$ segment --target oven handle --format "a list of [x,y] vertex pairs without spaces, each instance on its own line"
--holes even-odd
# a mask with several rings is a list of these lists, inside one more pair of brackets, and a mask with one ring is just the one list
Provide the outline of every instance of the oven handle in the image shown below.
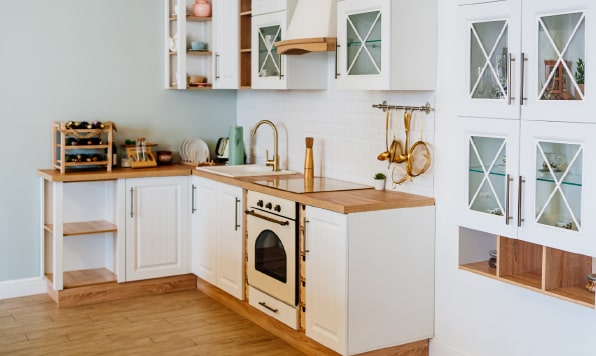
[[258,302],[258,304],[267,309],[273,312],[273,313],[277,313],[279,309],[271,307],[266,304],[265,302]]
[[246,210],[245,212],[246,214],[254,216],[280,225],[283,226],[289,225],[289,221],[281,221],[262,215],[255,213],[254,210]]

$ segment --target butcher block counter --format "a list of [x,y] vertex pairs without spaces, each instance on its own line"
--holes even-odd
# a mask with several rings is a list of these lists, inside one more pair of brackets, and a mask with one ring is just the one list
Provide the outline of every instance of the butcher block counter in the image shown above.
[[302,204],[325,209],[344,214],[380,210],[429,206],[434,205],[434,198],[412,194],[387,190],[379,191],[375,190],[371,187],[367,189],[347,190],[306,193],[296,193],[256,183],[268,180],[290,178],[290,179],[303,178],[301,174],[277,176],[228,177],[197,170],[190,166],[181,164],[170,165],[151,168],[114,168],[111,172],[101,171],[89,171],[85,170],[68,172],[63,174],[56,170],[48,169],[39,169],[37,174],[50,182],[74,182],[112,180],[123,178],[134,178],[180,176],[192,175],[199,176],[246,189],[263,193],[294,201]]
[[239,177],[233,178],[196,170],[192,170],[192,174],[224,183],[241,187],[243,189],[255,191],[298,202],[298,203],[346,214],[351,213],[391,209],[430,206],[434,206],[434,198],[400,192],[388,191],[389,190],[378,191],[371,188],[365,189],[323,192],[303,193],[296,193],[274,188],[260,184],[254,182],[270,179],[278,179],[303,177],[301,174],[278,176]]

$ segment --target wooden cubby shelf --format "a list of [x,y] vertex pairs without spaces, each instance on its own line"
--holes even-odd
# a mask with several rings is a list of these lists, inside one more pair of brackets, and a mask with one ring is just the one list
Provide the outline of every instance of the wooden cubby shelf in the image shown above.
[[[586,275],[592,273],[593,257],[570,252],[502,236],[495,236],[497,249],[497,268],[490,268],[488,260],[460,263],[459,268],[467,271],[498,280],[587,307],[594,309],[596,305],[595,299],[595,293],[585,290]],[[460,234],[460,244],[471,242],[468,238],[462,238]],[[481,248],[486,248],[486,241],[480,244]],[[460,252],[471,246],[460,248]]]
[[[81,235],[102,233],[111,232],[117,232],[117,226],[111,222],[100,220],[102,221],[89,221],[81,222],[63,223],[63,236],[72,236]],[[53,232],[53,224],[45,224],[46,231]]]
[[[87,286],[111,283],[115,283],[117,279],[116,275],[111,271],[105,268],[97,268],[91,269],[69,271],[65,271],[63,274],[63,288],[68,289]],[[49,273],[45,275],[49,281],[53,281],[53,274]]]

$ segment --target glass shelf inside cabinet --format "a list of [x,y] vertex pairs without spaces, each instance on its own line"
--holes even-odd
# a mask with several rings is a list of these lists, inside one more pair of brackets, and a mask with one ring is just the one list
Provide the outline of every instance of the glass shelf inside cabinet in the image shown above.
[[280,57],[274,44],[276,42],[281,40],[281,26],[269,26],[267,27],[262,27],[258,29],[258,52],[259,56],[258,69],[259,77],[272,77],[279,76],[280,72]]
[[347,68],[348,75],[377,75],[381,73],[381,47],[382,43],[381,28],[381,11],[370,12],[348,15],[346,19],[347,23]]
[[545,141],[538,141],[536,147],[536,160],[537,164],[535,209],[536,213],[536,223],[576,231],[581,231],[582,171],[583,145],[578,143],[565,143]]
[[506,195],[506,140],[498,137],[470,136],[469,140],[468,183],[468,208],[475,211],[497,215],[503,215]]
[[572,13],[538,17],[538,61],[537,65],[538,71],[538,100],[583,100],[585,92],[584,84],[585,38],[585,12],[575,12]]
[[470,84],[468,93],[471,98],[478,99],[491,99],[504,100],[507,95],[507,80],[509,71],[508,50],[508,20],[494,21],[470,23]]

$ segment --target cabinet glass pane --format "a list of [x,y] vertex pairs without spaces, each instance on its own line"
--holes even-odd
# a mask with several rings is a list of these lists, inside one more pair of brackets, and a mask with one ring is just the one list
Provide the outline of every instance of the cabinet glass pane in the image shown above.
[[506,186],[506,142],[505,138],[476,136],[469,137],[469,170],[468,205],[469,209],[480,212],[498,215],[504,215],[505,210]]
[[507,57],[508,53],[508,20],[502,20],[500,21],[479,22],[470,24],[470,73],[469,94],[471,98],[494,99],[505,99],[507,91],[508,63]]
[[546,141],[538,141],[536,148],[536,200],[535,205],[536,217],[536,223],[577,231],[581,231],[582,168],[583,154],[583,145],[578,143],[565,143]]
[[259,59],[258,64],[258,72],[260,77],[272,77],[280,75],[280,57],[277,52],[276,46],[272,45],[276,42],[281,40],[281,26],[270,26],[268,27],[260,27],[258,30],[258,55]]
[[538,84],[538,99],[543,100],[583,100],[584,93],[584,85],[583,64],[585,60],[585,12],[539,17],[538,19]]
[[347,23],[347,60],[346,67],[348,75],[375,75],[381,73],[381,44],[382,40],[381,33],[381,11],[370,12],[348,15],[346,19]]

